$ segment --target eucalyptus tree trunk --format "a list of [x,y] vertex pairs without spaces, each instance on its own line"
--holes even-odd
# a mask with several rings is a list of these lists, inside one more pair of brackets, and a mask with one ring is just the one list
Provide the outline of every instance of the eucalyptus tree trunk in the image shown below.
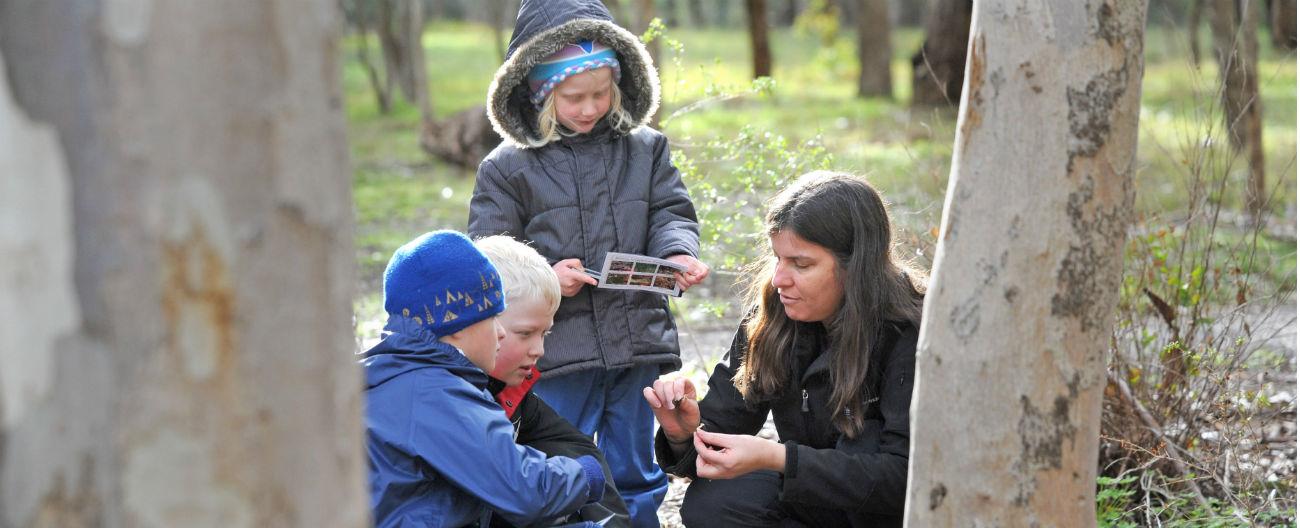
[[892,49],[890,38],[889,0],[861,0],[861,4],[856,12],[859,64],[858,93],[859,97],[892,97],[892,76],[891,67]]
[[977,3],[944,217],[918,346],[907,519],[909,526],[1096,526],[1094,497],[1100,416],[1112,315],[1119,291],[1124,240],[1131,220],[1146,0],[1122,0],[1034,3],[983,0]]
[[965,66],[973,0],[930,0],[925,23],[925,39],[921,48],[912,56],[913,76],[912,80],[913,94],[912,104],[925,106],[956,105],[960,99]]
[[350,297],[353,272],[350,184],[337,54],[340,20],[333,0],[247,2],[234,9],[222,2],[120,2],[84,0],[0,1],[0,277],[0,526],[141,527],[365,526],[369,523],[361,415],[361,377],[353,358]]
[[1267,195],[1262,134],[1262,107],[1259,95],[1257,31],[1261,7],[1256,0],[1210,0],[1212,12],[1211,24],[1214,36],[1215,55],[1219,66],[1222,104],[1225,127],[1234,151],[1246,153],[1249,172],[1244,193],[1246,210],[1257,218],[1264,211]]

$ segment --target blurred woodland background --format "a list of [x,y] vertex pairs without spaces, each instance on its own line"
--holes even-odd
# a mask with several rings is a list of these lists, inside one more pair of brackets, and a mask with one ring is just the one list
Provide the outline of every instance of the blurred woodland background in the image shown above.
[[[1126,249],[1123,284],[1110,349],[1096,506],[1100,525],[1230,526],[1290,524],[1295,518],[1296,1],[1150,0],[1136,176],[1136,217]],[[704,259],[716,269],[711,281],[675,302],[688,372],[703,378],[722,352],[737,319],[739,274],[758,252],[762,202],[789,180],[812,169],[829,168],[862,174],[890,199],[902,248],[921,268],[930,266],[947,188],[972,5],[969,0],[784,0],[780,1],[606,0],[618,23],[641,36],[654,52],[662,81],[663,104],[655,122],[672,139],[673,157],[700,211]],[[348,132],[354,171],[358,273],[355,318],[358,347],[375,341],[382,326],[381,274],[391,251],[414,235],[435,228],[465,229],[476,164],[498,141],[483,115],[484,94],[509,39],[518,1],[341,0],[350,30],[342,44]]]

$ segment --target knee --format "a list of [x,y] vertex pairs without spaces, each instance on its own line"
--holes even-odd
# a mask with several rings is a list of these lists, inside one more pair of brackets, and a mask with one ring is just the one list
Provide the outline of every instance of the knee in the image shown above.
[[683,524],[687,527],[740,526],[751,528],[769,525],[780,517],[775,495],[767,496],[763,493],[749,493],[725,480],[715,481],[697,479],[691,483],[683,500],[680,512]]

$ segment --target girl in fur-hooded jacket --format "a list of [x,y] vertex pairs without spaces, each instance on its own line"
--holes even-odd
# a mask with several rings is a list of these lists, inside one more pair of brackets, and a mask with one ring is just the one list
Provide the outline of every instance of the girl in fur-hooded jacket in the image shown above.
[[662,373],[680,368],[677,332],[663,294],[592,288],[596,281],[582,272],[584,267],[599,268],[610,251],[670,259],[688,268],[677,279],[684,290],[705,279],[710,269],[697,259],[699,240],[696,211],[670,158],[667,138],[645,125],[658,106],[658,76],[640,39],[616,25],[600,0],[524,0],[507,55],[488,91],[488,115],[504,142],[481,162],[470,207],[469,232],[474,237],[505,234],[530,243],[554,266],[564,295],[540,366],[543,376],[533,391],[586,434],[598,434],[615,480],[637,525],[659,525],[654,513],[666,490],[666,477],[652,460],[653,417],[638,392]]

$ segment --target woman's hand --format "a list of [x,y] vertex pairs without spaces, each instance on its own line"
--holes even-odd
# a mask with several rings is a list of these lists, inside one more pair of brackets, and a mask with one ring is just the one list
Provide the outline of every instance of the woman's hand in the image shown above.
[[552,267],[559,279],[562,295],[565,297],[571,297],[580,291],[584,285],[596,285],[600,282],[586,274],[582,263],[580,259],[573,258],[559,261]]
[[750,435],[735,435],[696,430],[694,440],[697,453],[696,474],[701,477],[712,479],[728,479],[738,477],[756,470],[765,469],[783,472],[785,467],[785,445]]
[[643,394],[675,453],[680,453],[692,439],[692,434],[700,426],[700,415],[693,383],[687,378],[676,373],[669,373],[654,381],[652,386],[643,389]]
[[676,273],[676,279],[682,291],[686,291],[691,287],[701,282],[709,275],[710,269],[708,265],[692,256],[683,254],[669,256],[666,260],[687,267],[685,272]]

